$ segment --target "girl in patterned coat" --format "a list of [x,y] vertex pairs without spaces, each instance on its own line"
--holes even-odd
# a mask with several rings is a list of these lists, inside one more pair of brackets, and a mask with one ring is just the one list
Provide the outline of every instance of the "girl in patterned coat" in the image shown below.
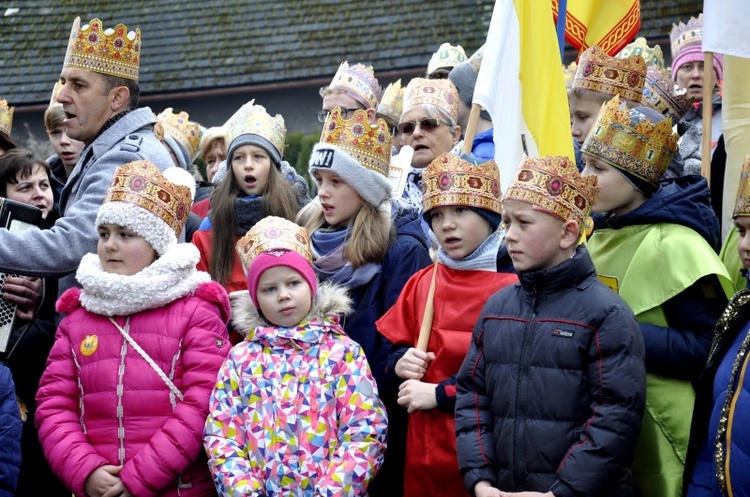
[[243,264],[247,268],[248,298],[234,302],[233,325],[247,332],[245,340],[233,348],[222,368],[211,399],[204,440],[218,492],[223,496],[336,496],[365,495],[367,486],[382,463],[385,448],[387,417],[362,348],[344,333],[338,317],[350,310],[350,302],[343,287],[324,282],[318,289],[306,230],[283,218],[269,217],[257,223],[236,246]]

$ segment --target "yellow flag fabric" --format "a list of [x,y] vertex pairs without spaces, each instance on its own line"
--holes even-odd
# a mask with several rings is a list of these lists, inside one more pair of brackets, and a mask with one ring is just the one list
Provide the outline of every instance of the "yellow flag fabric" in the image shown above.
[[[592,46],[597,45],[611,56],[615,55],[623,48],[632,41],[639,31],[641,23],[640,0],[568,0],[565,26],[566,38],[568,43],[582,52]],[[553,0],[552,4],[555,21],[558,15],[559,0]]]
[[569,123],[569,114],[560,54],[551,9],[553,0],[496,0],[474,94],[473,102],[485,108],[491,115],[494,129],[495,159],[500,169],[501,183],[504,190],[510,184],[514,173],[521,161],[524,151],[523,142],[530,157],[559,155],[573,158],[572,138]]

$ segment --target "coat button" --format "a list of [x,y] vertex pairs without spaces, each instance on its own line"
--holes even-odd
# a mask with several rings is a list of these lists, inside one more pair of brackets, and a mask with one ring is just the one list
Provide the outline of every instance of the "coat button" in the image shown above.
[[138,140],[138,135],[132,134],[134,135],[130,135],[129,138],[131,140]]

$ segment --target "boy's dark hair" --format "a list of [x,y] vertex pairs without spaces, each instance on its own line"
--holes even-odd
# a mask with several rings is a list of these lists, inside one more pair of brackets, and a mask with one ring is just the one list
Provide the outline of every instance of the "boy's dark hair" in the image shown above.
[[45,110],[44,116],[45,128],[49,131],[55,130],[64,126],[65,115],[62,105],[58,103],[54,103]]
[[50,174],[50,169],[48,164],[41,158],[29,150],[21,147],[17,147],[9,151],[0,158],[0,196],[5,197],[7,194],[7,184],[19,184],[19,179],[23,179],[31,175],[36,166],[42,167],[49,178]]

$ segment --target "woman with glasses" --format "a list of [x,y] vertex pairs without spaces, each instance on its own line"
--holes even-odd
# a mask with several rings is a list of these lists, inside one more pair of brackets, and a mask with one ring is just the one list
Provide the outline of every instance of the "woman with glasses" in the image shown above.
[[404,97],[403,110],[398,128],[405,145],[411,146],[414,150],[411,169],[403,195],[403,200],[420,212],[422,207],[421,175],[423,170],[438,156],[452,150],[458,142],[462,131],[457,123],[459,98],[457,90],[453,83],[446,79],[440,80],[430,80],[416,77],[407,86]]
[[361,64],[354,64],[350,66],[346,60],[341,64],[329,86],[321,88],[320,95],[323,99],[321,111],[316,112],[316,117],[320,123],[324,123],[333,109],[339,107],[341,116],[345,119],[350,116],[357,110],[362,109],[367,112],[368,121],[372,124],[377,124],[376,109],[383,93],[372,67]]

